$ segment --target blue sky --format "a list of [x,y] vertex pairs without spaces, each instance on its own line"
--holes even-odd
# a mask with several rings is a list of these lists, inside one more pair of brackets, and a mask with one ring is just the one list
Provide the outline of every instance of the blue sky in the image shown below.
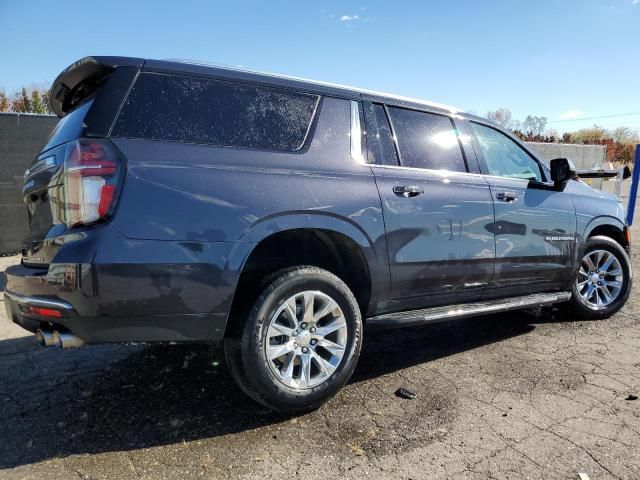
[[[552,0],[356,1],[202,1],[176,0],[91,2],[70,0],[43,1],[0,0],[0,87],[11,91],[24,84],[49,83],[61,70],[76,59],[89,55],[125,55],[155,58],[188,58],[246,67],[374,89],[446,103],[481,114],[501,106],[512,109],[515,118],[523,118],[528,114],[548,116],[551,126],[563,131],[597,123],[607,127],[626,125],[640,129],[640,0]],[[608,116],[581,121],[575,119]]]

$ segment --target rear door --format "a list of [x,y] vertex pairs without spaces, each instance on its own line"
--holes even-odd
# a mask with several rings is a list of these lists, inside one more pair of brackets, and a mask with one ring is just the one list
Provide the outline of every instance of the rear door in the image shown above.
[[451,118],[441,114],[378,104],[364,104],[367,124],[368,158],[375,176],[383,207],[391,277],[390,297],[399,309],[468,301],[478,298],[493,274],[494,262],[494,248],[493,235],[487,228],[493,221],[493,207],[489,186],[481,175],[470,173],[478,171],[476,160],[469,166],[460,141],[465,139],[457,130]]
[[572,274],[573,265],[572,261],[576,246],[575,239],[576,221],[574,204],[570,194],[555,190],[549,181],[548,174],[539,161],[514,139],[488,125],[472,121],[467,123],[485,178],[490,186],[495,206],[495,221],[491,228],[495,238],[496,260],[495,276],[490,284],[496,296],[530,293],[560,288]]

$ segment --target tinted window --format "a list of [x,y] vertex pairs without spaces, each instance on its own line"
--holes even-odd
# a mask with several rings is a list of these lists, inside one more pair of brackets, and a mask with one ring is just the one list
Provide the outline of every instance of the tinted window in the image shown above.
[[542,181],[542,177],[539,165],[527,152],[511,139],[502,133],[490,127],[471,122],[471,125],[485,160],[490,175],[524,179],[534,179],[538,181]]
[[369,163],[384,165],[389,165],[398,166],[398,162],[392,134],[384,107],[379,104],[372,104],[367,112],[367,137],[369,153],[368,159]]
[[228,146],[294,151],[302,147],[307,132],[318,100],[318,96],[246,84],[147,73],[140,75],[126,101],[112,133],[115,136],[123,136]]
[[401,164],[408,167],[425,168],[439,170],[445,170],[465,172],[466,168],[459,142],[451,119],[445,116],[392,107],[390,107],[389,113],[397,141]]

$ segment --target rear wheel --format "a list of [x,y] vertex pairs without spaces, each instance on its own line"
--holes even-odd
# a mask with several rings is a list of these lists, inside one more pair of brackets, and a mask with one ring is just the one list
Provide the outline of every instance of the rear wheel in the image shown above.
[[288,412],[296,412],[315,409],[330,398],[347,382],[354,370],[360,351],[362,328],[362,322],[358,304],[349,288],[337,277],[329,272],[315,267],[295,267],[275,274],[255,303],[247,319],[240,338],[225,339],[225,353],[232,375],[243,391],[257,401],[273,409]]
[[572,297],[569,303],[570,309],[582,318],[591,319],[607,318],[615,313],[623,307],[629,296],[632,284],[632,274],[630,262],[627,254],[619,244],[608,237],[598,236],[590,238],[587,242],[573,287]]

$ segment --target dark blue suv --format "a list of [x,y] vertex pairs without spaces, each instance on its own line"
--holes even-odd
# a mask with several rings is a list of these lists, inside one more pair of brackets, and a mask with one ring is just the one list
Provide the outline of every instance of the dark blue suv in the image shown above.
[[20,265],[7,269],[6,303],[10,319],[34,333],[43,345],[73,346],[102,342],[224,342],[227,362],[241,389],[261,403],[286,412],[317,408],[349,380],[359,356],[364,327],[413,325],[494,312],[559,303],[584,319],[606,318],[621,308],[629,296],[632,278],[628,254],[630,238],[622,206],[615,198],[581,183],[568,159],[555,159],[548,166],[515,137],[484,119],[445,106],[400,97],[303,80],[190,63],[115,57],[88,57],[68,67],[54,82],[51,104],[61,120],[25,176],[24,195],[31,227]]

